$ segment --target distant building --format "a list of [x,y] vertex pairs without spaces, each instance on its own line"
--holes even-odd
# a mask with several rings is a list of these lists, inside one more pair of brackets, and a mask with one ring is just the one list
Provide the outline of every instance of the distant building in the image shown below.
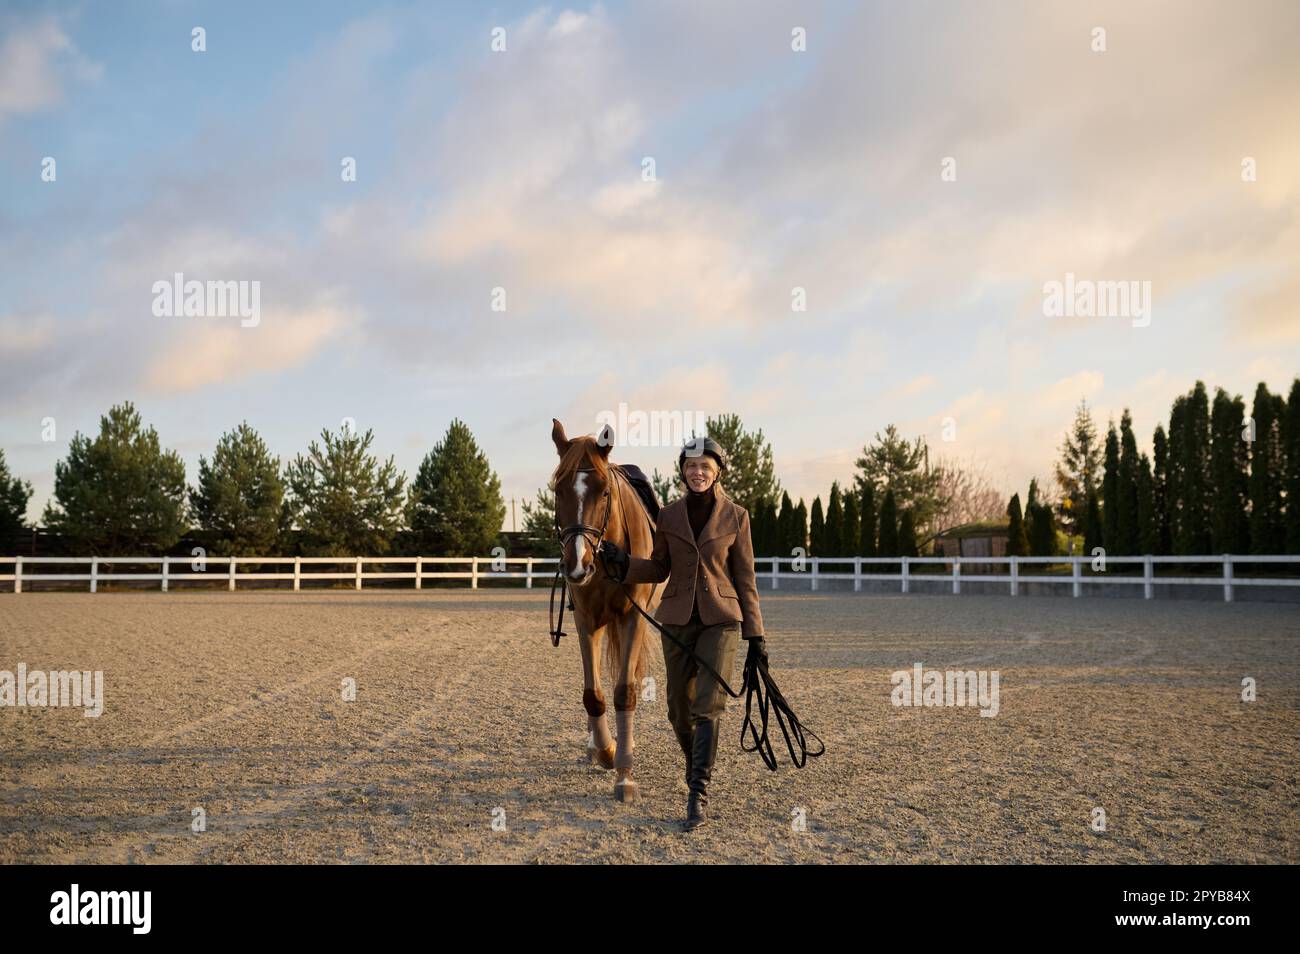
[[[1009,534],[1009,519],[997,521],[980,521],[948,529],[933,538],[933,555],[939,557],[1006,557]],[[975,564],[963,562],[963,571],[973,574],[994,574],[1007,571],[1007,564]],[[945,565],[946,572],[952,573],[952,563]]]

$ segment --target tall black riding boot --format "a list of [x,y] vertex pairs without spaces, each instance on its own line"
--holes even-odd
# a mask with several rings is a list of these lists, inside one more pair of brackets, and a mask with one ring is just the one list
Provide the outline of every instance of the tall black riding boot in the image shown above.
[[693,733],[688,732],[684,734],[674,730],[685,757],[685,767],[684,780],[688,786],[691,772],[693,741]]
[[691,769],[688,779],[689,793],[685,827],[690,830],[706,823],[707,789],[716,757],[718,738],[718,719],[696,722],[694,726]]

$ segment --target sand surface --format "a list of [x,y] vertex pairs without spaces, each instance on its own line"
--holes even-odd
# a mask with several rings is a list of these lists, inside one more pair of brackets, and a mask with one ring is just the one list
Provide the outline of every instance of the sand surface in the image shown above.
[[[782,744],[778,773],[738,748],[742,709],[733,701],[724,718],[708,828],[683,833],[682,758],[666,718],[662,653],[655,643],[649,668],[658,698],[638,704],[636,804],[613,801],[613,775],[588,764],[579,651],[573,636],[553,650],[547,637],[546,592],[0,594],[0,668],[104,670],[106,710],[95,720],[72,708],[0,708],[0,863],[490,862],[1163,862],[1296,863],[1300,858],[1297,768],[1300,749],[1300,609],[1296,606],[1024,597],[763,594],[773,672],[798,712],[825,741],[828,752],[802,770],[791,769]],[[918,662],[929,668],[996,669],[1000,674],[1000,713],[983,719],[974,708],[893,707],[889,674]],[[1241,702],[1241,679],[1258,683],[1258,701]],[[191,832],[192,809],[204,809],[207,831]],[[356,680],[357,701],[340,698],[344,678]],[[1089,827],[1095,807],[1106,811],[1106,832]]]

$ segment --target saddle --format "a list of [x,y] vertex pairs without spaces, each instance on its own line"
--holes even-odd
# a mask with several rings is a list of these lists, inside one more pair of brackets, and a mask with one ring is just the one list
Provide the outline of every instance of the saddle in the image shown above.
[[637,465],[627,464],[614,464],[613,466],[622,473],[637,492],[639,496],[653,520],[657,523],[660,510],[660,505],[655,495],[650,481]]

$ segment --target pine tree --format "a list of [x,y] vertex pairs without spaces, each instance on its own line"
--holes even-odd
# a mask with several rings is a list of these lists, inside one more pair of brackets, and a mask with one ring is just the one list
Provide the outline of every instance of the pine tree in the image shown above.
[[77,432],[72,438],[67,459],[56,464],[54,500],[45,509],[44,524],[84,555],[135,555],[166,552],[180,539],[186,528],[186,492],[184,463],[175,451],[162,451],[156,431],[151,427],[146,430],[131,401],[113,407],[100,421],[100,434],[93,440]]
[[1086,399],[1080,401],[1071,431],[1067,432],[1060,448],[1061,458],[1056,467],[1055,476],[1060,492],[1057,514],[1066,531],[1073,536],[1084,532],[1088,496],[1096,494],[1102,471],[1102,453],[1095,426]]
[[1025,556],[1029,554],[1029,546],[1026,534],[1019,494],[1015,492],[1010,499],[1007,509],[1009,519],[1008,536],[1006,556]]
[[929,466],[928,449],[923,436],[910,443],[900,436],[895,425],[886,426],[884,435],[877,433],[873,444],[863,447],[863,456],[856,460],[855,487],[859,490],[868,485],[894,491],[896,507],[912,509],[916,526],[929,532],[937,518],[950,503],[945,494],[942,470]]
[[413,542],[423,555],[440,556],[487,555],[499,540],[506,509],[501,493],[499,479],[466,425],[458,419],[452,421],[444,437],[424,458],[411,489],[409,516]]
[[877,532],[878,518],[875,500],[875,493],[874,486],[869,483],[861,486],[861,495],[859,543],[858,554],[864,557],[872,558],[877,556]]
[[31,484],[12,475],[5,460],[4,451],[0,448],[0,553],[7,551],[18,533],[26,524],[26,512],[33,490]]
[[556,535],[555,502],[554,492],[547,489],[538,489],[534,502],[524,501],[522,505],[523,517],[523,531],[525,535],[525,547],[532,555],[551,557],[560,555],[561,547]]
[[235,430],[222,434],[210,462],[200,455],[198,485],[189,490],[192,511],[199,528],[207,533],[212,552],[223,555],[246,556],[274,554],[281,527],[285,491],[280,459],[271,455],[265,443],[253,428],[243,421]]
[[1231,397],[1221,388],[1217,388],[1211,412],[1211,526],[1211,552],[1240,554],[1250,552],[1248,502],[1249,441],[1243,435],[1245,411],[1241,396]]
[[794,511],[793,536],[794,546],[800,548],[807,554],[808,548],[808,511],[802,497]]
[[827,509],[825,531],[824,529],[826,556],[837,557],[843,556],[843,509],[838,481],[834,481],[832,486]]
[[322,430],[323,448],[312,440],[306,457],[300,454],[286,467],[285,478],[290,492],[285,508],[302,532],[302,547],[308,555],[355,556],[387,553],[403,519],[406,478],[396,470],[392,457],[383,463],[368,453],[374,434],[369,429],[363,437],[347,427],[336,436],[327,429]]
[[1119,444],[1118,435],[1112,419],[1109,425],[1105,445],[1105,455],[1104,474],[1102,484],[1102,545],[1109,554],[1119,555],[1119,524],[1120,513],[1118,502],[1120,496],[1119,489]]
[[825,522],[822,505],[819,496],[814,499],[811,514],[810,539],[810,555],[821,556],[826,555],[825,551],[826,545]]
[[879,544],[878,549],[880,557],[899,557],[899,535],[897,519],[897,509],[892,489],[887,489],[880,509],[879,522]]
[[1285,476],[1285,462],[1283,456],[1284,405],[1280,397],[1272,395],[1264,383],[1260,382],[1255,393],[1253,409],[1254,437],[1251,447],[1250,477],[1248,483],[1251,507],[1249,526],[1252,552],[1258,554],[1281,554],[1286,550],[1286,532],[1283,520],[1282,492]]

